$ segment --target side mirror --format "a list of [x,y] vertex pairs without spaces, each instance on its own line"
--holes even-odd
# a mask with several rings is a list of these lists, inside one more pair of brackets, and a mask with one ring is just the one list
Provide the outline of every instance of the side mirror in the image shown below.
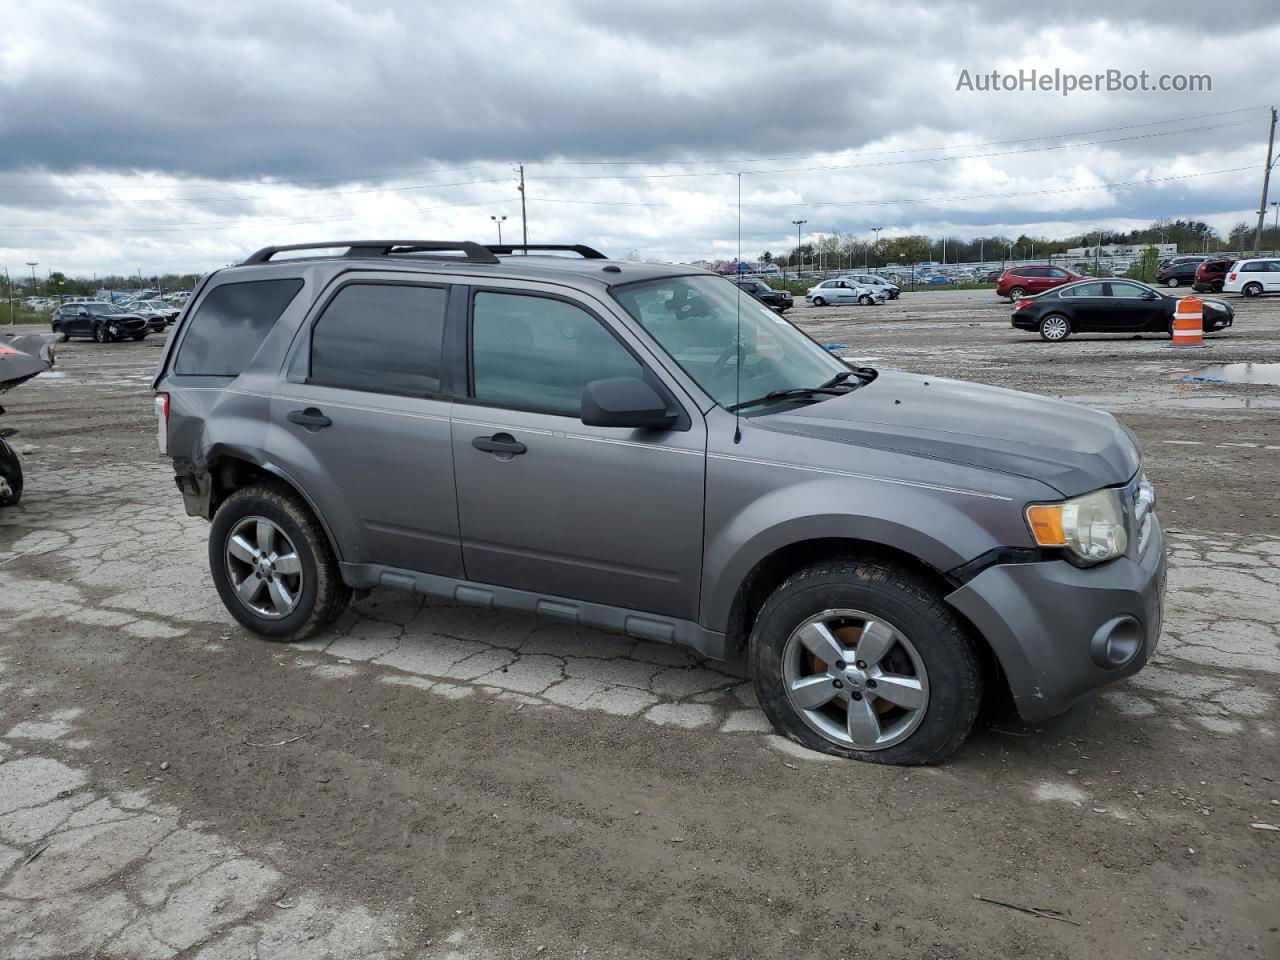
[[628,377],[616,377],[589,382],[583,390],[580,418],[585,425],[592,426],[649,429],[657,430],[670,428],[677,418],[667,412],[665,400],[651,386],[638,378]]
[[76,311],[76,315],[81,317],[85,317],[89,316],[89,312],[86,308],[81,308]]
[[1153,301],[1159,299],[1159,295],[1153,291],[1148,290],[1143,293],[1142,299],[1148,301]]

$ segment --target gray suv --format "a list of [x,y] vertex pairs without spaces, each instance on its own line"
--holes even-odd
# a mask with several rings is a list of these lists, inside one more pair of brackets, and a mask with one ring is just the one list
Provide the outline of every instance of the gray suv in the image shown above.
[[846,364],[728,281],[690,267],[610,261],[588,247],[486,247],[467,242],[367,241],[270,247],[203,279],[169,338],[155,385],[161,449],[171,457],[188,513],[210,519],[209,570],[228,611],[253,633],[293,641],[326,627],[353,597],[377,586],[417,591],[450,602],[517,611],[691,647],[710,658],[745,657],[763,709],[781,733],[817,751],[892,764],[936,763],[963,743],[985,697],[1010,701],[1027,721],[1045,719],[1143,666],[1159,637],[1165,573],[1163,537],[1135,437],[1108,414],[1065,402],[967,383]]

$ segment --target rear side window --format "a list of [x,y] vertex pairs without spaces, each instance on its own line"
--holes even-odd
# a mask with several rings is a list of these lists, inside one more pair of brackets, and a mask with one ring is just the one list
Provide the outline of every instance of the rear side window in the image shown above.
[[312,330],[310,383],[367,392],[419,396],[439,392],[441,349],[447,294],[444,288],[412,285],[362,282],[345,285],[330,302]]
[[267,334],[303,285],[302,279],[290,278],[223,284],[210,291],[188,323],[174,365],[175,374],[214,376],[238,376],[261,345]]

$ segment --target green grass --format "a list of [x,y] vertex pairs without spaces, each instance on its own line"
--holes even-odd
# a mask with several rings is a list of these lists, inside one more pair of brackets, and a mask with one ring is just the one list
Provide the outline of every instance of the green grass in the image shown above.
[[51,312],[40,312],[29,310],[19,304],[15,305],[11,315],[9,305],[0,301],[0,328],[10,325],[11,319],[15,325],[37,325],[49,327]]

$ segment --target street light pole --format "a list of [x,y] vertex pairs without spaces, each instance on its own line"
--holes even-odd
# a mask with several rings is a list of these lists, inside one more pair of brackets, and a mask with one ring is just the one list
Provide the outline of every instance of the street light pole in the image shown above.
[[1280,201],[1272,201],[1270,205],[1275,209],[1275,215],[1273,221],[1273,250],[1280,241]]
[[877,260],[878,258],[878,250],[879,234],[884,229],[883,225],[871,228],[871,231],[875,234],[874,247],[877,253]]
[[797,281],[799,278],[800,247],[801,245],[801,226],[808,221],[800,218],[799,220],[793,220],[792,224],[796,226],[797,230],[796,267]]
[[502,244],[502,222],[507,219],[507,215],[491,215],[489,218],[497,224],[498,238],[498,243],[500,247]]
[[29,261],[25,263],[31,268],[32,280],[32,296],[35,296],[37,289],[37,282],[36,278],[35,267],[38,266],[38,262]]

